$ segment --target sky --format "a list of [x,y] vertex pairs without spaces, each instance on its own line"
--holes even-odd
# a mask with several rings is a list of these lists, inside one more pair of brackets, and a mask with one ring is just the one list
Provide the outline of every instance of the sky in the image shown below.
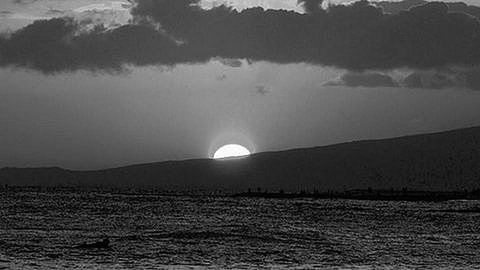
[[[297,27],[291,31],[287,27],[267,29],[267,34],[252,33],[249,27],[237,36],[228,28],[241,29],[244,15],[251,22],[268,15],[261,13],[255,15],[224,12],[185,11],[183,5],[164,13],[164,6],[151,6],[148,0],[141,0],[138,4],[124,1],[56,0],[0,1],[0,28],[5,37],[0,42],[0,167],[10,166],[23,167],[56,166],[73,169],[97,169],[138,163],[211,157],[216,149],[228,143],[239,143],[254,152],[271,151],[325,145],[357,140],[393,137],[480,125],[480,84],[475,50],[477,19],[469,15],[437,15],[434,27],[445,29],[434,33],[449,40],[439,45],[434,39],[395,40],[384,55],[365,47],[353,45],[357,38],[364,43],[363,37],[390,42],[386,32],[372,33],[370,23],[338,39],[333,38],[335,46],[311,38],[308,18],[325,18],[315,10],[308,12],[294,1],[229,1],[240,9],[250,6],[292,9],[299,13],[278,13],[275,17]],[[224,15],[229,23],[196,29],[186,21],[175,20],[178,14],[192,16],[207,23]],[[380,16],[367,7],[359,6],[352,14],[358,13],[362,22]],[[332,11],[324,24],[332,34],[340,30],[327,27],[343,24]],[[388,25],[405,27],[401,17],[387,17]],[[422,19],[422,9],[410,15],[408,22]],[[292,36],[283,43],[268,33]],[[47,21],[42,24],[37,21],[62,16],[73,18]],[[217,2],[201,2],[202,7],[215,6]],[[455,22],[446,25],[442,19],[446,16]],[[61,30],[66,33],[52,41]],[[265,36],[273,40],[255,41]],[[323,45],[328,54],[316,48]],[[255,45],[267,43],[269,49]],[[294,14],[309,13],[302,18]],[[437,6],[431,6],[432,10],[442,10]],[[356,37],[354,33],[363,33],[362,37]],[[103,29],[94,28],[100,24],[104,25]],[[418,44],[410,49],[407,44]],[[215,40],[218,35],[224,43]],[[379,45],[369,41],[367,45]]]

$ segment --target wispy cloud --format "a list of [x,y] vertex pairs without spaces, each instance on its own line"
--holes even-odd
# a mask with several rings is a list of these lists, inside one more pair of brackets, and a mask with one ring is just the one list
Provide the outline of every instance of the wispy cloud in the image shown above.
[[271,92],[271,88],[269,86],[262,84],[260,84],[255,86],[255,90],[254,92],[256,93],[264,96]]

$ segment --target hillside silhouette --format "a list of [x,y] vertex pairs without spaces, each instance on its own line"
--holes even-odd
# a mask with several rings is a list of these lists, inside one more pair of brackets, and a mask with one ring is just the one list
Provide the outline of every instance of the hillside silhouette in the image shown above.
[[0,168],[0,184],[11,186],[83,186],[142,187],[153,187],[168,190],[221,190],[240,191],[250,189],[295,191],[304,190],[333,191],[357,189],[400,189],[438,191],[471,190],[480,188],[480,127],[476,127],[437,133],[402,137],[390,139],[371,140],[345,143],[327,146],[272,152],[257,153],[245,158],[226,160],[203,159],[160,162],[93,171],[76,171],[57,168]]

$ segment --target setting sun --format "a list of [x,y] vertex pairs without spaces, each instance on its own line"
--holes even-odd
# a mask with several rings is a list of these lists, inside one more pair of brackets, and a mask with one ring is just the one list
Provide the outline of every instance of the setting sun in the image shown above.
[[214,159],[218,159],[236,157],[241,157],[250,155],[250,151],[245,147],[237,144],[229,144],[221,147],[216,151],[213,157]]

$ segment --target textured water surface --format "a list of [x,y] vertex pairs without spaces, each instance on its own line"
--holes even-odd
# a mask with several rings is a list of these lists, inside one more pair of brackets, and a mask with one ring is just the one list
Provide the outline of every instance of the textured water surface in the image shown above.
[[[149,195],[127,195],[107,193],[53,192],[0,192],[0,269],[65,269],[122,269],[139,268],[148,269],[171,268],[175,269],[244,268],[357,268],[361,269],[380,268],[480,269],[480,201],[410,202],[294,199],[285,200],[275,199],[212,197],[176,197]],[[109,236],[112,249],[100,250],[84,250],[71,248],[81,243],[97,241]]]

